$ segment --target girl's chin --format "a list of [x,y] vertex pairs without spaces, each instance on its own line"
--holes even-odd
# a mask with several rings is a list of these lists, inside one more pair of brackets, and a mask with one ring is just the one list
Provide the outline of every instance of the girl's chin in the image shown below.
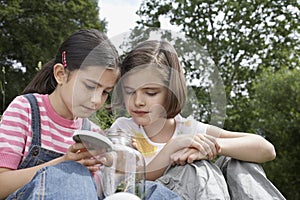
[[79,111],[78,112],[74,112],[74,116],[78,117],[79,118],[86,118],[90,117],[93,113],[93,112]]
[[140,120],[136,119],[133,118],[134,122],[140,126],[146,126],[150,124],[150,121],[146,120],[148,121],[144,120]]
[[156,122],[160,121],[162,119],[158,119],[154,121],[149,119],[137,119],[133,118],[134,122],[140,126],[147,126],[152,125]]

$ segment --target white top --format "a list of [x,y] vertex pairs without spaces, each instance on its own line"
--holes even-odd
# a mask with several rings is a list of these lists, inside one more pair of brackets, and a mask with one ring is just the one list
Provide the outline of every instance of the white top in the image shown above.
[[[145,159],[146,164],[148,164],[160,151],[164,146],[167,143],[157,143],[150,140],[146,134],[142,126],[140,126],[134,122],[133,118],[120,117],[112,124],[111,128],[120,128],[130,132],[132,134],[133,134],[136,140],[137,144],[137,148],[143,155]],[[206,134],[206,132],[208,125],[201,122],[197,121],[191,116],[187,117],[189,118],[184,118],[180,115],[175,116],[176,126],[174,133],[172,137],[173,138],[177,137],[178,135],[187,134]]]

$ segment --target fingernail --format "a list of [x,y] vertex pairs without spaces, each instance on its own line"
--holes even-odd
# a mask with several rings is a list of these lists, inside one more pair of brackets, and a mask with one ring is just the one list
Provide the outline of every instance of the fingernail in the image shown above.
[[98,160],[103,163],[104,163],[108,160],[104,157],[103,157]]

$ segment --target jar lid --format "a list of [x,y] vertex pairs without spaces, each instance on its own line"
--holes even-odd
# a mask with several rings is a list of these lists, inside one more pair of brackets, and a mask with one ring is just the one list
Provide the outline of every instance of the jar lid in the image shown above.
[[99,152],[105,151],[107,152],[112,151],[113,147],[113,143],[108,138],[103,135],[96,132],[91,131],[87,130],[75,130],[73,136],[73,140],[76,142],[81,143],[89,150],[96,150]]

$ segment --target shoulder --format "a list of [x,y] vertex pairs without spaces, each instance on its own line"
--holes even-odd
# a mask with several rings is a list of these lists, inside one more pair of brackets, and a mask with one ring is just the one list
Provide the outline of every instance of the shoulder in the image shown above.
[[[12,121],[17,121],[22,123],[23,124],[27,123],[31,123],[31,106],[29,100],[24,96],[26,95],[20,95],[15,97],[4,112],[1,119],[2,121],[6,121],[10,123],[14,122]],[[39,109],[42,110],[44,110],[40,108],[44,101],[43,99],[48,97],[46,96],[48,95],[34,94],[33,94],[37,100]]]
[[18,95],[20,96],[16,96],[10,104],[12,104],[12,105],[21,103],[24,104],[29,104],[29,102],[27,98],[23,95]]
[[[44,104],[48,102],[49,101],[48,96],[48,94],[43,94],[33,93],[30,95],[33,95],[36,100],[38,104],[38,106],[41,106],[41,104]],[[23,104],[25,100],[27,104],[30,104],[28,98],[24,97],[29,94],[24,94],[26,95],[21,95],[16,98],[17,99],[23,102]]]
[[28,101],[25,97],[26,96],[21,95],[16,97],[15,97],[8,106],[6,110],[4,111],[3,115],[8,114],[10,115],[15,114],[22,114],[29,113],[30,111],[30,105]]
[[191,116],[186,117],[180,116],[182,115],[177,115],[176,117],[175,115],[175,120],[177,124],[180,124],[184,126],[190,126],[198,122],[198,121],[194,119],[194,117],[190,115]]
[[182,117],[181,115],[177,115],[175,118],[175,119],[177,126],[179,132],[184,133],[188,133],[186,132],[193,133],[200,133],[205,134],[208,126],[210,126],[209,125],[202,122],[198,121],[192,116],[191,115],[187,117]]
[[15,136],[19,134],[21,138],[29,128],[30,130],[31,116],[31,110],[30,105],[27,99],[22,95],[15,97],[13,100],[6,109],[1,117],[0,127],[0,131],[1,133],[10,134]]
[[38,102],[47,100],[49,97],[49,95],[48,94],[44,94],[34,93],[33,94],[36,98]]

